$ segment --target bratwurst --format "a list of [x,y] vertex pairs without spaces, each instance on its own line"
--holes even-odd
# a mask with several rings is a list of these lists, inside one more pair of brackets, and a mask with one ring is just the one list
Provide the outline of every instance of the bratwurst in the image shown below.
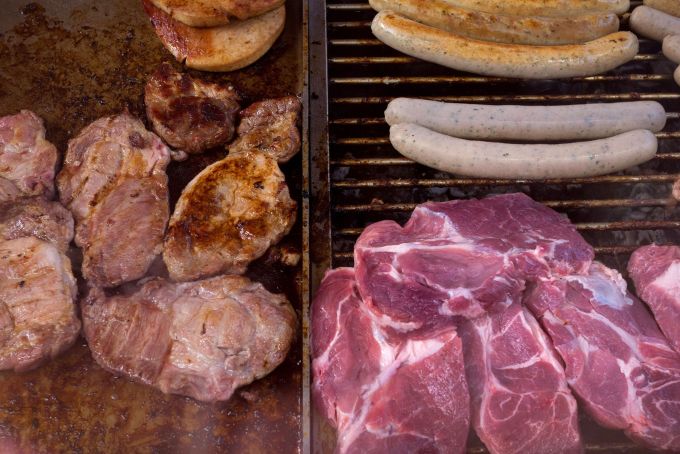
[[533,79],[563,78],[599,74],[615,68],[633,59],[638,52],[639,45],[637,37],[629,32],[617,32],[587,43],[557,46],[534,46],[515,44],[505,44],[474,40],[413,21],[390,11],[382,11],[375,16],[372,25],[373,34],[387,45],[408,55],[455,69],[484,75]]

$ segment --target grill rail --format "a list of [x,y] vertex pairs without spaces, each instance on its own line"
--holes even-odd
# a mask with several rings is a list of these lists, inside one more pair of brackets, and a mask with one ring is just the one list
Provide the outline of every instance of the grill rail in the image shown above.
[[[680,244],[680,207],[671,197],[672,183],[680,177],[680,89],[673,80],[672,73],[676,66],[660,54],[660,44],[647,40],[640,40],[640,54],[631,62],[606,74],[565,80],[531,81],[482,76],[456,71],[400,54],[374,38],[369,27],[374,14],[367,1],[329,0],[310,4],[312,56],[311,68],[312,118],[312,225],[312,288],[316,289],[324,271],[330,267],[353,265],[353,247],[357,237],[369,223],[387,219],[404,223],[416,205],[425,202],[477,197],[519,191],[569,216],[586,239],[595,247],[597,259],[624,272],[630,253],[640,246],[654,242],[661,244]],[[396,97],[414,97],[453,102],[532,105],[651,100],[661,102],[668,113],[666,129],[658,134],[659,152],[652,161],[617,174],[578,179],[508,180],[481,178],[463,178],[424,167],[398,154],[388,142],[389,129],[382,116],[387,104]],[[621,432],[602,429],[591,421],[582,425],[587,452],[641,453],[646,451],[634,445]],[[312,452],[331,452],[333,445],[332,431],[317,416],[313,423]],[[469,453],[487,452],[472,435]],[[628,29],[626,14],[622,21],[622,29]],[[632,8],[643,3],[633,0]]]

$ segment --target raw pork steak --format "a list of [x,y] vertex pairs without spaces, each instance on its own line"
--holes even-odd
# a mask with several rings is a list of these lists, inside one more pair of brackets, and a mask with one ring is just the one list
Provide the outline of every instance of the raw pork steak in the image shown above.
[[624,430],[629,437],[651,448],[680,451],[680,356],[670,346],[641,302],[627,292],[625,282],[619,273],[595,261],[587,275],[574,275],[543,282],[531,291],[525,302],[540,320],[566,365],[567,379],[572,389],[580,398],[589,414],[602,426]]
[[337,453],[464,453],[469,425],[469,404],[467,387],[464,374],[461,342],[454,327],[450,327],[431,332],[426,337],[408,336],[383,326],[364,306],[356,289],[353,270],[345,268],[331,271],[327,274],[312,306],[312,347],[315,401],[323,413],[338,429]]
[[628,271],[635,284],[638,294],[650,307],[662,331],[676,351],[680,353],[680,247],[674,246],[660,246],[652,245],[640,248],[633,253],[628,265]]
[[525,281],[548,276],[552,273],[578,273],[587,270],[594,256],[594,252],[565,217],[522,194],[513,194],[474,200],[428,203],[418,206],[403,228],[391,221],[379,222],[366,228],[355,246],[356,277],[360,293],[366,304],[378,314],[385,314],[404,328],[414,329],[443,320],[448,316],[478,317],[490,309],[500,310],[510,305],[517,294],[523,290]]
[[577,417],[577,404],[568,387],[564,370],[549,340],[532,315],[518,301],[502,312],[483,316],[462,323],[459,329],[463,341],[466,371],[472,403],[471,407],[474,427],[479,437],[491,453],[504,454],[581,453],[582,449]]

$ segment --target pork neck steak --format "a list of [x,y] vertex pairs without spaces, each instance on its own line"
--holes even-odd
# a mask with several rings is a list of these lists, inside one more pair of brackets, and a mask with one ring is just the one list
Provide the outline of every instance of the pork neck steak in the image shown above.
[[541,282],[527,295],[525,302],[541,322],[566,365],[567,380],[589,414],[603,426],[624,430],[629,437],[651,448],[673,451],[680,451],[680,356],[670,346],[659,330],[654,320],[641,302],[627,292],[625,282],[619,273],[595,262],[586,275],[572,275]]
[[442,322],[451,323],[446,317],[459,316],[474,318],[488,311],[508,307],[524,287],[526,281],[546,277],[554,273],[577,273],[586,271],[595,253],[565,217],[522,194],[511,194],[476,200],[454,201],[419,205],[403,228],[392,221],[379,222],[366,228],[356,243],[354,254],[358,289],[365,303],[378,314],[386,315],[403,328],[415,329]]
[[0,240],[8,240],[31,236],[53,244],[62,251],[66,252],[74,236],[74,221],[71,213],[58,202],[48,201],[41,197],[26,197],[12,201],[0,202]]
[[401,333],[381,324],[379,319],[366,309],[357,292],[353,270],[345,268],[331,271],[326,275],[312,305],[312,368],[314,379],[313,392],[315,403],[338,430],[337,453],[402,453],[425,452],[464,453],[469,427],[469,401],[460,340],[453,326],[436,330],[423,337]]
[[143,277],[156,256],[161,252],[163,236],[169,215],[167,177],[165,170],[170,160],[170,151],[156,135],[146,130],[141,121],[125,113],[120,115],[102,118],[83,129],[78,136],[70,141],[63,168],[57,181],[61,202],[73,213],[76,223],[76,244],[83,249],[84,260],[82,271],[85,278],[94,286],[111,287]]
[[535,319],[520,303],[519,299],[502,312],[482,316],[472,320],[462,322],[459,329],[463,342],[466,373],[472,403],[471,408],[473,423],[477,434],[491,453],[504,454],[583,453],[577,417],[577,404],[568,387],[564,370],[549,340]]
[[10,240],[0,241],[0,370],[11,369],[18,371],[30,370],[38,366],[48,359],[53,358],[71,346],[80,332],[80,323],[75,311],[76,282],[72,273],[70,260],[54,245],[30,236]]
[[635,285],[638,294],[647,304],[651,309],[662,331],[676,351],[680,353],[680,247],[674,246],[660,246],[653,245],[640,248],[633,253],[628,264],[628,271]]
[[10,200],[18,195],[25,196],[42,196],[50,200],[54,195],[54,180],[58,156],[55,146],[45,139],[45,129],[42,119],[32,112],[27,110],[23,110],[18,114],[10,116],[0,117],[0,200]]
[[268,374],[284,360],[295,338],[296,314],[284,296],[269,293],[260,285],[240,276],[223,276],[206,280],[179,284],[155,279],[144,284],[131,294],[107,297],[102,290],[93,289],[82,303],[83,329],[96,362],[109,371],[155,387],[166,393],[186,395],[202,401],[228,400],[236,389]]
[[189,74],[177,72],[170,63],[164,61],[149,79],[145,88],[145,100],[147,116],[152,123],[154,131],[170,145],[190,153],[198,153],[210,148],[223,145],[234,137],[236,116],[240,108],[238,95],[233,86],[212,83],[193,78]]

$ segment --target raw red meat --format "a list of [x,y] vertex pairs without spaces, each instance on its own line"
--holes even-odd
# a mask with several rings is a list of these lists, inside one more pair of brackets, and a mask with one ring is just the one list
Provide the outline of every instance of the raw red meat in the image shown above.
[[552,273],[578,273],[587,270],[594,256],[593,251],[566,218],[521,193],[474,200],[428,203],[418,206],[403,228],[391,221],[379,222],[366,228],[355,246],[355,262],[358,287],[364,302],[378,314],[385,314],[403,328],[415,329],[444,320],[448,316],[478,317],[490,309],[498,310],[508,306],[523,289],[526,281],[548,276]]
[[641,302],[627,292],[625,282],[619,273],[595,262],[587,275],[572,275],[540,283],[528,295],[525,302],[540,320],[566,365],[567,379],[572,389],[580,398],[589,414],[602,426],[624,430],[629,437],[651,448],[680,451],[680,356],[670,346]]
[[487,315],[462,323],[459,330],[464,344],[466,374],[472,402],[471,409],[473,424],[479,437],[491,453],[506,454],[579,453],[583,451],[577,417],[577,404],[568,387],[564,370],[549,340],[532,315],[516,301],[507,309],[500,313]]
[[640,248],[633,253],[628,265],[628,271],[634,282],[638,294],[650,307],[662,331],[676,351],[680,353],[680,300],[680,247],[674,246],[660,246],[653,245]]
[[461,343],[454,326],[434,331],[423,337],[400,333],[383,325],[363,304],[356,289],[353,270],[345,268],[332,271],[327,274],[312,306],[312,347],[315,403],[338,430],[337,453],[402,453],[425,452],[464,453],[469,425],[469,403],[467,386],[464,374]]

